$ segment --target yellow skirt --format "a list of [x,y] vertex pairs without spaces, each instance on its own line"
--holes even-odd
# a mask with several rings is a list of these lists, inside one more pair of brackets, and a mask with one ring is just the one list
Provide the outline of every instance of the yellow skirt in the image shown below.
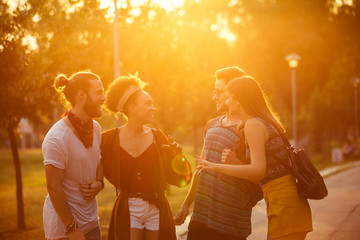
[[311,210],[307,199],[301,198],[298,194],[294,178],[290,174],[271,181],[262,186],[265,201],[267,205],[268,229],[268,233],[272,238],[276,238],[299,232],[309,232],[313,230],[312,225],[312,221]]

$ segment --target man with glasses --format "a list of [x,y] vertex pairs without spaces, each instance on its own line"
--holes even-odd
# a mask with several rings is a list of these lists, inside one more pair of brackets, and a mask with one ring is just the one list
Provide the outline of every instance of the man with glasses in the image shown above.
[[[185,220],[189,213],[190,206],[194,201],[194,208],[189,227],[187,240],[209,240],[222,239],[233,240],[246,239],[251,232],[251,215],[252,207],[249,203],[249,195],[244,180],[205,170],[194,173],[193,182],[179,212],[174,220],[176,225],[181,225]],[[227,106],[225,102],[227,98],[225,91],[226,84],[232,79],[246,75],[244,71],[238,67],[227,67],[229,68],[220,69],[215,72],[215,83],[214,94],[212,99],[216,103],[217,111],[223,115],[209,121],[205,128],[204,145],[200,156],[208,161],[223,163],[222,158],[223,151],[230,155],[229,151],[240,138],[236,128],[241,121],[238,115],[229,113]]]

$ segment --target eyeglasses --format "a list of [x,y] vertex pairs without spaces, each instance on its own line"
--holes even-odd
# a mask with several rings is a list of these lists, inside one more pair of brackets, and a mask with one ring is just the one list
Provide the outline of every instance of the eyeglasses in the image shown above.
[[219,95],[227,91],[224,89],[214,89],[213,91],[214,95]]

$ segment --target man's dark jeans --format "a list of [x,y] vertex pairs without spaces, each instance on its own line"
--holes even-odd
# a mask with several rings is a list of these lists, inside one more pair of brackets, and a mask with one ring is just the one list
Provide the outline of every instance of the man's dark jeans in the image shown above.
[[187,240],[246,240],[246,238],[234,236],[234,235],[219,232],[209,228],[205,225],[197,222],[195,221],[190,221],[188,229],[188,233]]
[[100,227],[98,227],[85,234],[85,236],[86,240],[101,240],[101,236]]
[[[101,240],[101,236],[100,227],[98,227],[85,234],[85,236],[86,240]],[[59,239],[62,240],[67,240],[70,238],[61,238],[63,239]]]

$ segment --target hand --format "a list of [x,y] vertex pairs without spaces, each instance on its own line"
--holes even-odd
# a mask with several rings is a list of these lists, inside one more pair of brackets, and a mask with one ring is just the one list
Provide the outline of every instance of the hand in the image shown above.
[[199,176],[201,172],[201,170],[197,169],[195,169],[193,173],[193,177]]
[[182,206],[180,210],[174,219],[175,226],[176,225],[181,225],[185,222],[186,218],[189,214],[189,208],[190,207]]
[[244,130],[244,126],[245,126],[244,122],[240,121],[237,126],[237,133],[239,133]]
[[89,200],[95,198],[95,197],[102,188],[102,183],[101,185],[100,181],[95,180],[91,180],[91,181],[86,182],[82,184],[80,184],[80,189],[83,196],[85,200]]
[[182,152],[182,147],[179,143],[175,142],[171,136],[169,135],[168,134],[169,144],[175,151],[177,155],[178,154]]
[[68,235],[70,239],[71,240],[86,240],[85,237],[85,236],[78,227],[77,229],[76,229],[73,231],[69,233],[68,234]]
[[233,164],[235,165],[246,164],[243,162],[239,159],[238,158],[236,154],[233,150],[229,149],[224,149],[222,152],[222,157],[221,162],[225,164]]
[[177,155],[181,153],[182,151],[182,146],[178,143],[174,141],[170,135],[168,135],[168,144],[163,144],[162,147],[164,147],[168,149],[168,150],[174,152],[171,154]]
[[216,167],[218,164],[204,160],[203,158],[197,155],[194,155],[196,163],[197,163],[196,170],[199,171],[203,170],[204,169],[210,170],[214,171]]

